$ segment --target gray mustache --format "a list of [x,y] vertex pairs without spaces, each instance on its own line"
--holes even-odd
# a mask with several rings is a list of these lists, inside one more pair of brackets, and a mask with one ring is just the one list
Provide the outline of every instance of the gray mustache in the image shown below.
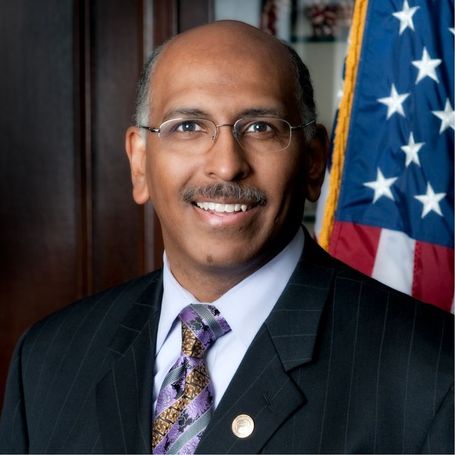
[[191,187],[184,190],[182,194],[182,197],[185,202],[190,202],[195,201],[196,197],[200,197],[209,199],[226,198],[237,200],[240,202],[258,205],[265,205],[267,200],[265,193],[257,188],[249,186],[245,186],[232,182],[228,182],[224,183],[219,183],[202,187]]

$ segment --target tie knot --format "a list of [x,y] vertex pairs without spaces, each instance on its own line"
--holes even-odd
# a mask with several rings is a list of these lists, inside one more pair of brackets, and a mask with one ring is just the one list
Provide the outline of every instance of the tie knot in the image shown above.
[[231,329],[226,320],[221,315],[217,308],[211,305],[197,304],[191,304],[184,308],[179,315],[182,325],[182,353],[187,356],[191,357],[202,358],[206,350],[221,336],[229,332]]

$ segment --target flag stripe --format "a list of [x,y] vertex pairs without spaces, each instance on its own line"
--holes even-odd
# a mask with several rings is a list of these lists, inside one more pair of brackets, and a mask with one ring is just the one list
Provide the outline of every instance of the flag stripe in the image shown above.
[[[354,223],[335,221],[332,235],[337,241],[331,243],[329,252],[344,262],[356,268],[364,274],[371,275],[374,265],[376,252],[379,241],[381,230],[380,228],[362,225],[358,225]],[[365,247],[360,255],[353,245],[361,244]]]
[[411,295],[413,282],[414,268],[414,252],[416,241],[403,232],[386,229],[382,229],[381,232],[373,270],[372,277],[396,289]]
[[454,253],[453,249],[425,242],[416,242],[414,276],[414,280],[412,290],[412,295],[421,300],[432,303],[437,306],[448,311],[452,310],[453,304],[454,274]]
[[[454,251],[450,248],[426,242],[416,241],[402,232],[346,222],[335,221],[333,235],[337,241],[330,244],[330,253],[349,265],[395,289],[402,291],[426,302],[431,303],[449,312],[453,307],[454,269]],[[361,255],[352,245],[357,245],[359,241],[364,247]]]

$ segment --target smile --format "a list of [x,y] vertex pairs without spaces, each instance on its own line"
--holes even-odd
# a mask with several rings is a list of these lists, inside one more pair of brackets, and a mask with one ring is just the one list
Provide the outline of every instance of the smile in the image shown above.
[[245,204],[229,204],[210,202],[196,202],[195,205],[201,209],[207,211],[211,211],[217,213],[225,213],[246,212],[249,207]]

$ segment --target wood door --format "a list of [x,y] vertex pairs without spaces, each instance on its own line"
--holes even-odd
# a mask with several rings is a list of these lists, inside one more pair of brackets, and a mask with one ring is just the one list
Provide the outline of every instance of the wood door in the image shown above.
[[153,48],[177,32],[211,20],[212,14],[211,1],[152,0],[3,0],[0,17],[0,98],[2,102],[0,113],[0,277],[0,405],[11,353],[21,333],[34,322],[77,299],[142,274],[161,265],[162,247],[159,226],[152,208],[136,206],[131,197],[129,168],[124,152],[124,131],[130,124],[134,106],[135,86],[145,57]]

